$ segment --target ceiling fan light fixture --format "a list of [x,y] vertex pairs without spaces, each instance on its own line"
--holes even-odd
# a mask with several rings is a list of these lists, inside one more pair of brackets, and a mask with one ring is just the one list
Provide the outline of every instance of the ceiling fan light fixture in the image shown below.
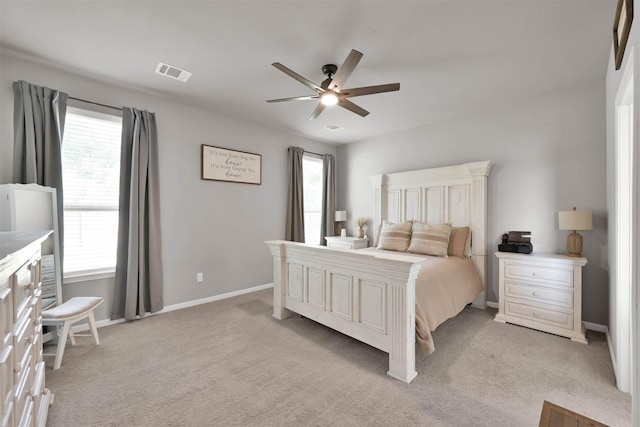
[[336,94],[332,93],[326,93],[322,95],[320,99],[322,103],[323,104],[327,106],[336,105],[338,102],[338,98]]

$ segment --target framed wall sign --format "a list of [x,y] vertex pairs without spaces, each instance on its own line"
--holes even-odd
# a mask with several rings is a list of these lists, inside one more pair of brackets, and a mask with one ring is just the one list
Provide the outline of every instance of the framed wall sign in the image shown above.
[[201,157],[202,161],[201,178],[205,180],[214,180],[261,185],[261,165],[262,155],[251,153],[233,150],[202,144],[202,153]]
[[615,65],[616,70],[620,69],[622,62],[626,45],[629,35],[633,18],[633,0],[618,0],[616,12],[613,29],[614,57]]

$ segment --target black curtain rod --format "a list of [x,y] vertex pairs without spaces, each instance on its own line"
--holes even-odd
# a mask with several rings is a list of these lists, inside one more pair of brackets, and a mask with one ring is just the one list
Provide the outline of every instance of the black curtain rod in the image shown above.
[[318,156],[323,157],[324,155],[325,154],[321,154],[305,150],[303,151],[306,153],[307,153]]
[[123,109],[122,108],[100,103],[95,102],[82,99],[70,96],[68,96],[68,98],[74,100],[82,102],[100,106],[117,110],[121,111]]

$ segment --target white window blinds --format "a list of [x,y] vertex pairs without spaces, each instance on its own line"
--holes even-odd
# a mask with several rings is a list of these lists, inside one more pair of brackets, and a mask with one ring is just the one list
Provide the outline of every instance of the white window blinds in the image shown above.
[[303,194],[304,214],[305,242],[312,244],[320,244],[324,236],[321,236],[322,198],[323,190],[323,159],[312,155],[303,154]]
[[122,125],[121,117],[70,107],[66,115],[62,149],[63,186],[64,208],[64,269],[65,277],[70,277],[115,271],[118,224],[120,152]]

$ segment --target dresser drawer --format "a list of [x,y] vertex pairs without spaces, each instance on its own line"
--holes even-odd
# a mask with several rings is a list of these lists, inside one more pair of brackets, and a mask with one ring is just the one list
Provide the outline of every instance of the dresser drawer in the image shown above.
[[43,361],[43,348],[44,342],[43,331],[43,327],[41,323],[35,327],[34,342],[34,346],[33,350],[36,364]]
[[543,303],[570,309],[573,308],[573,292],[570,290],[563,290],[547,288],[529,285],[524,283],[505,280],[505,297],[509,298],[513,297],[526,299],[531,301]]
[[34,339],[34,323],[30,315],[32,309],[30,308],[26,316],[24,316],[14,330],[14,347],[15,373],[19,372],[22,368],[23,360],[30,349],[30,347],[33,343]]
[[34,370],[31,365],[30,361],[33,359],[29,356],[23,370],[18,375],[18,380],[16,383],[14,390],[14,409],[16,416],[20,416],[22,418],[26,408],[32,401],[30,393],[30,389],[34,378]]
[[2,427],[6,427],[5,426],[9,427],[14,425],[14,417],[13,402],[12,400],[9,406],[5,408],[4,413],[2,413],[1,423]]
[[35,285],[32,280],[32,263],[28,262],[21,267],[17,272],[12,275],[12,282],[13,304],[15,310],[13,320],[16,323],[21,317],[26,308],[30,305]]
[[30,393],[31,397],[35,399],[35,398],[40,396],[44,392],[45,384],[45,362],[40,362],[35,365],[35,375],[32,388],[30,389]]
[[19,427],[32,427],[34,419],[34,404],[31,399],[27,399],[27,401],[23,410],[22,415],[20,422],[16,425]]
[[13,347],[9,346],[0,352],[0,391],[1,395],[0,404],[0,414],[4,414],[6,409],[8,408],[13,400],[13,388],[14,384],[13,379],[13,359]]
[[12,290],[9,288],[4,288],[0,293],[0,350],[12,344],[12,340],[11,336],[13,328],[13,307]]
[[505,313],[508,315],[517,317],[566,329],[573,329],[573,314],[564,312],[552,310],[547,308],[541,308],[506,300],[505,303]]
[[556,284],[565,287],[573,287],[573,271],[568,269],[557,268],[542,266],[532,265],[521,263],[517,263],[505,262],[504,273],[504,278],[524,279]]
[[32,298],[32,303],[31,305],[34,309],[33,314],[33,318],[36,323],[39,323],[41,319],[42,311],[42,298],[41,300],[42,293],[42,289],[38,289],[34,292],[34,296]]
[[31,398],[34,403],[34,416],[38,418],[41,411],[41,406],[43,403],[43,395],[45,388],[45,366],[44,362],[41,362],[36,365],[34,381],[32,389],[30,391]]

